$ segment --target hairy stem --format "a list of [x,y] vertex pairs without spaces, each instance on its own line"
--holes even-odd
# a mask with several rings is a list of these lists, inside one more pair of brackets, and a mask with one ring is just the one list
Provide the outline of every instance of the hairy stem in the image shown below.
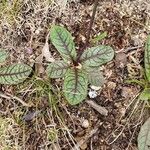
[[87,34],[86,40],[86,44],[85,45],[87,46],[89,44],[90,36],[92,28],[92,26],[94,22],[96,11],[98,5],[98,1],[100,0],[95,0],[94,5],[92,16],[90,22],[90,23]]
[[98,5],[98,1],[100,0],[95,0],[92,14],[89,26],[87,33],[86,40],[85,44],[82,50],[80,50],[78,55],[77,62],[79,62],[81,56],[84,51],[88,45],[89,44],[90,36],[92,28],[92,24],[93,25],[96,12],[97,7]]

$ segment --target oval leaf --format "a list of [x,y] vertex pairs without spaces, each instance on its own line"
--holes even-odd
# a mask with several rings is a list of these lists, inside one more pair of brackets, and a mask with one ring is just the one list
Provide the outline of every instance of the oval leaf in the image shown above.
[[149,82],[150,82],[150,34],[147,39],[146,46],[145,47],[144,58],[144,62],[145,68],[146,76]]
[[87,87],[88,83],[87,74],[82,70],[75,69],[73,70],[74,69],[69,69],[66,73],[64,81],[64,84],[63,91],[66,98],[71,105],[75,105],[81,102],[86,98],[87,94]]
[[92,69],[88,71],[88,80],[91,85],[99,87],[104,86],[102,85],[106,82],[105,81],[104,77],[102,73],[99,69],[95,68],[96,69]]
[[8,56],[7,52],[3,50],[0,50],[0,63],[3,63],[6,59]]
[[61,55],[63,59],[67,61],[71,61],[75,60],[77,55],[75,50],[75,46],[71,35],[65,28],[58,26],[52,26],[51,30],[50,31],[50,38],[53,44],[58,51]]
[[93,43],[99,42],[100,41],[106,37],[107,37],[107,32],[106,31],[102,33],[99,33],[97,36],[96,34],[96,38],[95,36],[91,41]]
[[85,50],[80,59],[82,65],[86,66],[95,67],[99,66],[108,62],[112,60],[114,56],[114,51],[110,46],[106,46],[102,45],[101,46],[93,47],[89,49]]
[[67,70],[69,67],[69,65],[63,61],[56,61],[48,65],[47,69],[47,73],[50,78],[62,78],[65,74]]
[[138,97],[142,100],[150,100],[150,88],[145,88],[147,89],[144,89],[140,95],[140,97]]
[[17,84],[24,81],[29,75],[31,73],[32,69],[30,66],[23,64],[14,64],[6,67],[0,68],[0,84]]
[[138,136],[138,149],[141,150],[150,150],[150,118],[148,118],[148,119],[141,128]]

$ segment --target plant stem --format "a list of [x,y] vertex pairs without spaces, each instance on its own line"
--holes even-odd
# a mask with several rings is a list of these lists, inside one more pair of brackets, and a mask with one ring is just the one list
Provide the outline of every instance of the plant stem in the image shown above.
[[92,14],[89,27],[87,32],[86,41],[84,46],[82,50],[80,50],[78,55],[77,62],[79,62],[80,58],[84,51],[87,47],[89,44],[90,36],[92,28],[92,24],[93,25],[96,12],[97,7],[98,5],[98,1],[100,0],[95,0]]
[[88,43],[89,45],[90,36],[92,28],[92,26],[94,22],[96,11],[98,5],[98,1],[100,0],[95,0],[94,5],[92,16],[90,22],[90,24],[88,30],[86,39],[86,43],[85,45],[87,48]]

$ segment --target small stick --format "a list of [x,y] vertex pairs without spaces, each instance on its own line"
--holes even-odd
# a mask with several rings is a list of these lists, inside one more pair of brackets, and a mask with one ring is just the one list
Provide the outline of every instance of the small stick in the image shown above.
[[103,107],[97,104],[93,101],[91,100],[87,100],[86,103],[87,103],[93,108],[97,111],[102,115],[107,116],[108,114],[108,110],[107,110]]
[[22,105],[27,107],[31,107],[32,106],[28,104],[24,102],[24,101],[17,97],[10,94],[8,95],[6,95],[2,93],[0,93],[0,97],[10,100],[13,99],[19,101]]

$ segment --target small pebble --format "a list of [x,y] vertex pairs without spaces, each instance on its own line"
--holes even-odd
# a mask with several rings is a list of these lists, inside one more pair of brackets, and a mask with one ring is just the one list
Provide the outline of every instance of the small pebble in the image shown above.
[[84,128],[88,128],[89,126],[89,122],[86,118],[84,121],[83,119],[82,126]]

